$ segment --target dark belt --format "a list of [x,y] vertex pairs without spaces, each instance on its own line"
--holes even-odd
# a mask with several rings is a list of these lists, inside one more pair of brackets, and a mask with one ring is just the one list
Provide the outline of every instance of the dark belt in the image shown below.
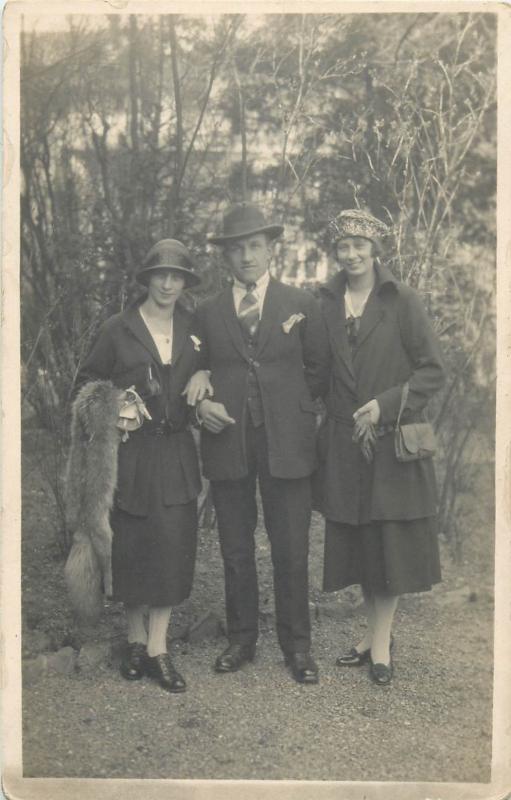
[[145,422],[136,432],[142,435],[159,437],[162,436],[168,436],[183,432],[187,429],[186,428],[174,426],[170,421],[164,421],[156,424],[153,424]]
[[[376,425],[375,432],[377,437],[381,437],[395,430],[395,425],[391,423],[386,423],[388,424]],[[354,422],[353,418],[343,416],[334,414],[330,414],[329,416],[334,419],[338,422],[349,427],[354,428]]]

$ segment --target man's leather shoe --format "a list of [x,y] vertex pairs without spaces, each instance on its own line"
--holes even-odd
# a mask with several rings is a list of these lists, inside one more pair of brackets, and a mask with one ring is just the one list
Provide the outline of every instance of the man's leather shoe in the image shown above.
[[391,683],[393,675],[393,664],[391,658],[389,665],[381,663],[373,663],[371,660],[370,671],[371,680],[378,685],[387,685]]
[[255,654],[255,645],[244,645],[235,643],[228,646],[226,650],[216,659],[215,666],[215,671],[221,673],[234,672],[240,669],[243,664],[253,661]]
[[184,692],[186,689],[186,683],[184,679],[175,668],[170,659],[168,653],[164,653],[151,657],[147,656],[147,674],[156,679],[162,688],[169,692],[176,693]]
[[136,642],[134,643],[128,643],[125,654],[121,662],[120,669],[121,675],[127,680],[133,681],[141,679],[145,673],[147,654],[146,644]]
[[299,653],[285,654],[285,664],[290,667],[293,677],[297,682],[307,684],[317,684],[319,681],[318,668],[312,657],[309,653]]

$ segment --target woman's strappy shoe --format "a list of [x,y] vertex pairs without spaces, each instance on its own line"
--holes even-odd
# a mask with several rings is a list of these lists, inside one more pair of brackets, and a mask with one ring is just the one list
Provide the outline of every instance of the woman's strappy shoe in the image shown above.
[[389,650],[390,652],[390,661],[388,665],[383,663],[374,663],[370,658],[370,676],[373,682],[378,685],[387,685],[391,683],[393,676],[393,669],[392,652],[394,644],[394,640],[392,636],[391,637]]
[[370,669],[370,675],[373,682],[378,685],[387,685],[391,683],[393,675],[393,664],[392,657],[388,665],[381,663],[373,663],[371,660]]
[[369,660],[370,656],[370,648],[360,652],[354,647],[346,654],[338,657],[335,662],[337,666],[361,666]]
[[[370,661],[371,652],[370,648],[363,651],[358,651],[354,646],[347,654],[338,657],[335,662],[337,666],[361,666]],[[392,651],[394,644],[394,637],[391,635],[390,644],[390,650]]]

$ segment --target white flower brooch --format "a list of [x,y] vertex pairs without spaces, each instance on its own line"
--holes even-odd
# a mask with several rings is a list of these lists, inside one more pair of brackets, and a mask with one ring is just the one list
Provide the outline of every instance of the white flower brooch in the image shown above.
[[194,346],[194,350],[198,352],[200,351],[201,347],[201,341],[197,336],[193,335],[190,336],[190,337]]
[[301,313],[296,313],[291,315],[286,321],[282,323],[282,328],[285,334],[289,334],[294,325],[298,323],[305,318],[305,314]]

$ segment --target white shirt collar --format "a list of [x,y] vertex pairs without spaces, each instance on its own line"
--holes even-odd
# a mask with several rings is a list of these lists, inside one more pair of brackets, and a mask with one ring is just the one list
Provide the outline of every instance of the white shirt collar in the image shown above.
[[[260,276],[256,282],[255,281],[256,286],[254,292],[258,293],[265,290],[267,288],[270,278],[270,274],[268,270]],[[241,289],[246,293],[246,284],[241,282],[238,278],[234,277],[233,287],[237,289]]]
[[[270,274],[268,270],[256,281],[256,285],[253,293],[257,301],[259,311],[261,314],[270,278]],[[246,284],[243,283],[236,278],[234,278],[232,290],[235,309],[237,314],[239,312],[239,308],[243,297],[246,295],[247,291]]]

